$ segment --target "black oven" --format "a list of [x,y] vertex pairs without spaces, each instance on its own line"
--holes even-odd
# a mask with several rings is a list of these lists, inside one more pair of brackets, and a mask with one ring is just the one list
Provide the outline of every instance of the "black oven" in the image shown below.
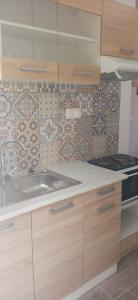
[[136,169],[134,169],[130,171],[124,172],[122,172],[128,176],[128,178],[122,182],[122,202],[124,203],[134,199],[137,198],[138,194],[138,168]]

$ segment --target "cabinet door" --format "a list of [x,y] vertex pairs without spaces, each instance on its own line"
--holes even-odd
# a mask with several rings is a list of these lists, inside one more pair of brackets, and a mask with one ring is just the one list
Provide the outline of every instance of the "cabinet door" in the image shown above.
[[78,9],[63,5],[58,4],[58,28],[59,59],[59,82],[88,83],[98,83],[100,75],[100,62],[100,25],[101,17],[92,14]]
[[138,28],[138,10],[116,2],[114,1],[108,0],[104,0],[103,10],[102,27],[102,54],[104,55],[108,55],[126,58],[137,59],[138,59],[138,34],[137,36]]
[[[43,0],[37,1],[34,0],[34,10],[33,23],[37,27],[31,26],[26,26],[15,24],[11,24],[3,23],[1,26],[1,54],[2,60],[1,77],[2,79],[29,80],[45,80],[50,82],[54,82],[58,81],[58,57],[57,34],[57,4],[54,0],[54,2]],[[44,20],[45,10],[47,15],[46,18],[47,21],[44,24]],[[51,6],[46,4],[50,2]],[[45,28],[41,28],[42,25]],[[45,4],[44,6],[43,1]]]
[[120,234],[121,212],[121,195],[120,194],[112,196],[106,199],[102,199],[91,204],[90,204],[84,208],[84,275],[85,281],[87,281],[109,268],[112,265],[118,261],[120,254]]
[[34,264],[35,292],[35,300],[60,300],[67,294],[82,284],[83,280],[83,212],[82,203],[79,197],[75,199],[70,199],[47,207],[34,212],[32,216],[33,242]]
[[28,25],[32,25],[32,0],[0,0],[0,19],[12,22],[20,23]]
[[31,233],[31,217],[28,213],[27,215],[22,216],[0,223],[0,299],[7,300],[34,300],[33,277],[32,256]]
[[102,15],[102,0],[84,0],[86,1],[82,0],[58,0],[58,3],[61,4],[62,4],[74,7],[80,9],[90,12],[100,15]]

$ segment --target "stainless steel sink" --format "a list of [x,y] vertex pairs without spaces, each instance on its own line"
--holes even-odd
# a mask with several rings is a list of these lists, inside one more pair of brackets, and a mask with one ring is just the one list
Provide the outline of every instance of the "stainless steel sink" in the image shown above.
[[53,192],[69,187],[76,185],[81,183],[81,182],[54,172],[53,172],[49,170],[41,170],[43,171],[36,172],[32,174],[22,175],[14,177],[10,177],[7,181],[6,186],[7,195],[7,199],[11,199],[13,196],[13,199],[14,203],[20,200],[17,199],[25,200],[38,196],[49,193]]

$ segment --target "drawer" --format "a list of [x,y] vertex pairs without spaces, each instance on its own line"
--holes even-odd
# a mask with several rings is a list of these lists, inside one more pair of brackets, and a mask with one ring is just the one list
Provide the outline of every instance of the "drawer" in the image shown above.
[[[109,197],[122,192],[122,183],[120,182],[118,183],[113,184],[100,188],[99,188],[95,190],[89,192],[84,195],[84,205],[87,205],[93,203],[95,201]],[[120,200],[121,202],[121,198],[120,196]]]
[[137,248],[138,248],[138,232],[135,233],[127,238],[121,241],[121,255],[122,257],[130,253]]
[[4,57],[6,58],[2,58],[1,63],[1,79],[14,80],[39,80],[53,82],[57,82],[58,80],[58,63],[51,62],[45,61],[41,61],[28,59],[8,58]]

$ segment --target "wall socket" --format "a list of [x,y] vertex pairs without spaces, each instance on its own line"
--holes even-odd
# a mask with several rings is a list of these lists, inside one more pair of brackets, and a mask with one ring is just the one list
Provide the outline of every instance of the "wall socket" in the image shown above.
[[80,108],[73,108],[71,109],[66,109],[66,119],[80,119],[82,115],[82,112]]

